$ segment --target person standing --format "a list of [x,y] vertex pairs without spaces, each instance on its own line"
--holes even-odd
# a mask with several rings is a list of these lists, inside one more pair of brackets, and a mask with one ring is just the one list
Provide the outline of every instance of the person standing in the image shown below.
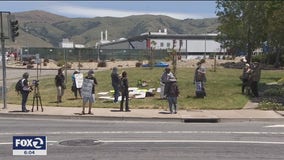
[[28,77],[29,79],[29,73],[25,72],[22,77],[23,77],[21,81],[22,83],[22,90],[20,92],[22,96],[22,112],[29,112],[29,110],[27,110],[26,105],[29,93],[30,93],[32,89],[29,83]]
[[122,74],[120,86],[121,94],[122,94],[122,98],[120,104],[120,111],[123,111],[124,99],[125,101],[125,110],[126,112],[130,112],[129,107],[129,94],[128,87],[129,89],[128,83],[127,72],[125,71],[123,71]]
[[89,74],[85,77],[82,88],[83,105],[82,115],[83,114],[84,116],[85,112],[85,106],[88,101],[89,103],[88,115],[89,114],[94,114],[91,112],[93,104],[95,101],[95,85],[97,85],[98,84],[96,78],[94,76],[94,72],[93,70],[89,70],[88,73]]
[[62,68],[60,68],[59,70],[58,68],[58,73],[55,77],[55,83],[57,90],[57,103],[62,103],[62,98],[64,94],[64,90],[66,89],[65,80],[65,76],[64,76]]
[[167,97],[168,102],[169,106],[170,113],[173,114],[177,114],[177,96],[178,98],[180,91],[179,93],[179,89],[178,87],[176,78],[173,76],[172,75],[169,79],[169,81],[167,87],[165,89],[165,94]]
[[[250,75],[251,73],[251,69],[249,64],[247,63],[246,62],[244,69],[243,67],[242,80],[242,86],[241,90],[243,95],[245,91],[246,86],[247,87],[250,87],[249,82]],[[248,91],[249,93],[249,90]]]
[[76,75],[80,74],[80,71],[79,70],[75,70],[73,74],[72,75],[71,80],[72,78],[72,90],[76,99],[78,98],[78,92],[80,97],[81,97],[81,88],[78,88],[76,82],[77,84],[76,79]]
[[206,73],[206,69],[204,65],[205,61],[206,60],[202,59],[197,63],[197,67],[195,71],[194,79],[194,83],[196,86],[196,97],[199,97],[204,98],[204,96],[206,96],[205,86],[206,80],[207,82]]
[[114,90],[114,101],[112,102],[116,103],[118,102],[118,98],[120,94],[119,92],[120,78],[119,76],[117,67],[114,67],[112,70],[111,76],[112,86]]
[[252,68],[250,80],[251,85],[250,83],[250,85],[252,93],[254,97],[259,97],[258,85],[260,80],[261,74],[260,64],[256,62],[257,63],[253,63]]
[[161,89],[160,94],[160,98],[162,99],[166,98],[165,93],[164,95],[164,91],[169,80],[169,77],[172,76],[173,76],[173,74],[170,69],[169,67],[166,67],[162,75],[161,74],[160,83],[160,87]]
[[201,65],[200,62],[197,62],[196,66],[197,64],[197,66],[195,70],[193,83],[194,85],[196,81],[197,82],[199,80],[198,77],[198,71]]

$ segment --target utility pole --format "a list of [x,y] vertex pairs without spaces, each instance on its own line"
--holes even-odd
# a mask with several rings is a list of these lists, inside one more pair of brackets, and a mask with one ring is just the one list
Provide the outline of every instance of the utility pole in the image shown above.
[[7,108],[6,95],[6,64],[5,47],[5,39],[7,39],[7,37],[5,37],[4,32],[3,18],[3,14],[9,14],[10,16],[10,12],[2,12],[1,10],[0,15],[0,20],[1,34],[0,32],[1,40],[1,47],[2,61],[3,77],[2,93],[3,105],[3,109],[6,109]]
[[[6,99],[7,101],[6,90],[7,87],[6,82],[6,62],[5,43],[5,39],[11,39],[14,43],[15,41],[15,37],[19,36],[18,29],[19,29],[17,20],[15,20],[15,17],[11,15],[11,13],[7,11],[0,11],[0,28],[1,48],[2,60],[3,78],[2,94],[3,104],[3,109],[7,109],[7,104]],[[5,36],[4,32],[4,28],[3,15],[8,15],[6,16],[7,20],[7,27],[8,29],[7,34],[9,36]]]

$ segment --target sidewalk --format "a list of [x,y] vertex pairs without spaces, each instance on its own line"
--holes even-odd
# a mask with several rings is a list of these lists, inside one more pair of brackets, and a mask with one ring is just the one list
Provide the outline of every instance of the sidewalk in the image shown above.
[[[131,112],[120,112],[118,108],[93,108],[93,115],[80,115],[82,108],[66,107],[59,107],[43,106],[44,111],[42,113],[40,106],[38,111],[35,106],[34,112],[26,112],[28,113],[21,112],[21,106],[17,105],[7,104],[7,109],[0,109],[0,117],[8,116],[17,117],[44,117],[81,119],[94,119],[117,120],[130,120],[169,121],[194,122],[206,122],[211,123],[229,121],[284,121],[284,111],[266,111],[254,109],[257,104],[249,101],[243,109],[239,110],[179,110],[177,114],[170,114],[166,111],[157,109],[131,109]],[[31,105],[26,108],[31,109]]]

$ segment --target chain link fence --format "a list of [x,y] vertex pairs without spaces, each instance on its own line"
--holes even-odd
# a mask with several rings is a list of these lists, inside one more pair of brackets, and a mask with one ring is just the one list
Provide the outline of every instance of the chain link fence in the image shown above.
[[104,61],[109,60],[148,60],[152,58],[156,60],[164,60],[164,59],[169,57],[167,50],[155,50],[153,51],[141,49],[103,49],[81,48],[22,48],[21,54],[23,58],[32,57],[39,53],[39,58],[47,59],[51,59],[56,61],[60,61],[65,59],[69,61],[95,61],[100,60]]

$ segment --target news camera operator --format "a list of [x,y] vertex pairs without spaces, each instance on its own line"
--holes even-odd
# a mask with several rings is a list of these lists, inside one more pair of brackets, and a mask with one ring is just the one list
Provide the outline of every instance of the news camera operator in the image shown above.
[[22,88],[21,92],[22,98],[22,112],[29,112],[29,110],[27,110],[26,105],[29,93],[32,91],[32,87],[29,83],[28,77],[29,79],[29,73],[25,72],[22,77],[23,77],[22,82]]

